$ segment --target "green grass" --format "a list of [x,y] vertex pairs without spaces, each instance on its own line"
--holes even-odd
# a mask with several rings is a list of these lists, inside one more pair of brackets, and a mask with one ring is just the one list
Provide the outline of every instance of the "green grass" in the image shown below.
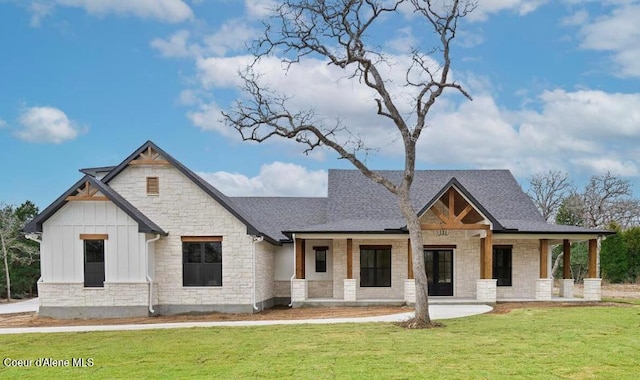
[[90,368],[8,368],[0,365],[0,378],[193,378],[337,378],[360,379],[442,378],[451,379],[484,378],[496,379],[529,378],[550,379],[554,378],[587,379],[593,378],[636,379],[640,370],[640,306],[623,307],[588,307],[519,309],[507,314],[478,316],[446,321],[444,328],[425,330],[408,330],[389,324],[299,325],[291,326],[181,329],[131,332],[112,332],[8,335],[0,336],[0,356],[21,359],[91,357],[95,364]]

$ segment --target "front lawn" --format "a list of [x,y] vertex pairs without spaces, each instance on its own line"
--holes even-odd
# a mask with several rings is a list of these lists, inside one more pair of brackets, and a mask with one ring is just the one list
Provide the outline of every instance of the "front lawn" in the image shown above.
[[65,359],[92,358],[92,367],[7,367],[0,363],[0,378],[193,378],[352,378],[382,379],[405,378],[491,378],[560,378],[583,379],[591,378],[636,379],[640,370],[640,306],[622,307],[585,307],[517,309],[508,314],[492,314],[445,321],[446,327],[432,330],[408,330],[389,324],[304,325],[260,327],[204,328],[129,332],[114,332],[8,335],[0,336],[0,358],[33,360],[34,366],[39,358]]

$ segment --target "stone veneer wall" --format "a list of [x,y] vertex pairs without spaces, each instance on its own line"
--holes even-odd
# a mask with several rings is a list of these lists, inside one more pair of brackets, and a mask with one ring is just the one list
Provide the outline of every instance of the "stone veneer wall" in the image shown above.
[[[333,241],[332,253],[333,255],[333,298],[338,299],[344,299],[344,281],[347,277],[347,261],[346,257],[347,243],[347,239],[337,239]],[[354,266],[353,270],[355,275],[356,268]]]
[[[110,186],[162,228],[170,234],[155,243],[155,271],[160,312],[165,314],[177,312],[196,311],[251,311],[252,271],[252,240],[246,233],[246,226],[179,171],[171,166],[129,166],[110,182]],[[182,249],[181,236],[222,236],[222,265],[222,287],[182,287]],[[146,179],[149,175],[159,177],[159,195],[146,195]]]
[[255,250],[256,260],[256,301],[261,309],[267,308],[272,306],[273,298],[275,297],[274,274],[274,245],[263,241],[256,244]]
[[497,299],[514,298],[524,298],[531,299],[536,297],[536,282],[539,278],[539,242],[537,239],[527,240],[494,240],[493,245],[512,245],[512,286],[497,286]]
[[104,282],[104,288],[86,288],[83,283],[38,283],[38,291],[40,302],[40,316],[58,318],[84,318],[148,316],[148,283],[114,283]]
[[333,298],[333,281],[327,281],[307,280],[308,292],[308,298]]

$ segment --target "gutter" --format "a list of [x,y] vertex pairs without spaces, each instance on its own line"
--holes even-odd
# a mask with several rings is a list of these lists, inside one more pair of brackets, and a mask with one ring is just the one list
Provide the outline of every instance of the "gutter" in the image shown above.
[[259,310],[256,301],[256,255],[255,250],[256,244],[262,242],[265,238],[262,236],[251,236],[253,244],[252,245],[252,270],[253,274],[252,291],[252,303],[254,312]]
[[296,273],[296,253],[297,246],[295,243],[295,233],[292,233],[292,238],[294,250],[292,257],[293,257],[293,273],[290,279],[290,288],[291,300],[287,307],[291,308],[293,305],[293,296],[292,298],[293,292],[293,280],[295,279]]
[[148,309],[151,314],[155,314],[155,310],[153,308],[153,281],[150,276],[149,259],[149,249],[150,243],[154,242],[160,239],[161,234],[155,234],[157,235],[153,238],[145,241],[145,259],[146,269],[145,273],[146,279],[149,285],[149,290]]

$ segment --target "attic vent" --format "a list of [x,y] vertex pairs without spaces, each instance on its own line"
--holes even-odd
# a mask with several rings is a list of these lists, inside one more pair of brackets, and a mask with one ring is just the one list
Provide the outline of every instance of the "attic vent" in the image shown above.
[[159,193],[159,178],[157,177],[147,177],[146,180],[146,189],[147,195],[158,195]]

